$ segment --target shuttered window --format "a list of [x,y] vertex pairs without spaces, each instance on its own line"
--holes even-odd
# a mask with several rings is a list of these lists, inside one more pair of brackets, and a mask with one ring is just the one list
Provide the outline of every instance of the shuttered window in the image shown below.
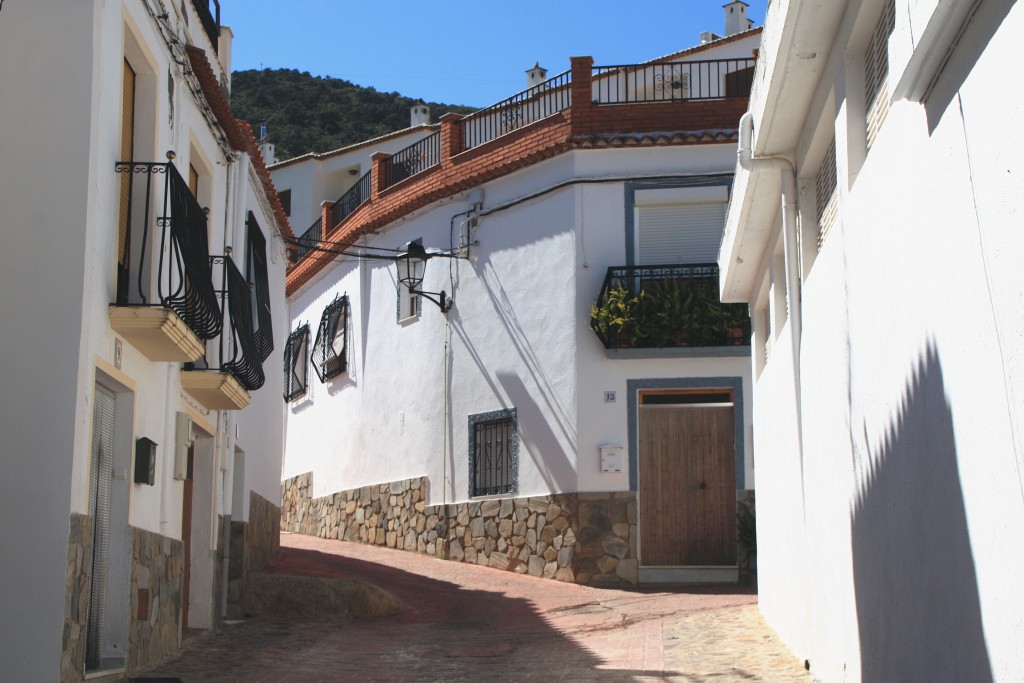
[[836,163],[836,146],[834,136],[818,171],[815,182],[816,202],[819,229],[818,234],[818,247],[822,245],[836,220],[838,213],[838,201]]
[[648,265],[706,263],[716,262],[724,226],[726,205],[722,202],[701,202],[666,206],[658,205],[637,207],[638,231],[637,265]]
[[886,0],[881,15],[873,33],[865,57],[865,100],[867,108],[866,125],[867,149],[871,148],[889,109],[889,95],[888,80],[889,68],[887,48],[889,38],[894,31],[895,21],[895,0]]

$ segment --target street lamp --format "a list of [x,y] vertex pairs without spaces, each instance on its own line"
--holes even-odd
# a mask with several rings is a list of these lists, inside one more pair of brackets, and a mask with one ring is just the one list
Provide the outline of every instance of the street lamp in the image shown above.
[[411,294],[420,295],[439,306],[442,313],[448,312],[450,305],[445,291],[437,292],[426,292],[419,289],[422,283],[426,261],[438,254],[428,254],[422,244],[418,242],[409,242],[401,247],[396,259],[399,282],[406,287]]

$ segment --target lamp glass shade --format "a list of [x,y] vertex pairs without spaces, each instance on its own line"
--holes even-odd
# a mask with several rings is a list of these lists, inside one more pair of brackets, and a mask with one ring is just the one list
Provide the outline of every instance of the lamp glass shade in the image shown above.
[[422,244],[416,242],[412,242],[403,246],[397,257],[398,278],[399,282],[411,290],[417,290],[423,281],[423,266],[428,258]]

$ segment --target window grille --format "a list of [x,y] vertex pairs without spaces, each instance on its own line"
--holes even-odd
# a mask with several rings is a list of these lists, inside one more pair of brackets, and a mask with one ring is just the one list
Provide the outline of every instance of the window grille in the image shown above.
[[835,222],[838,214],[838,203],[835,138],[833,138],[818,171],[815,183],[816,197],[816,206],[819,226],[818,237],[818,247],[822,245]]
[[254,214],[250,211],[246,222],[248,247],[246,267],[246,278],[252,294],[253,319],[255,323],[254,338],[256,349],[261,361],[266,360],[274,349],[267,260],[266,240]]
[[469,421],[470,465],[470,497],[517,493],[518,448],[517,421],[515,408],[511,409],[470,416]]
[[890,103],[888,83],[889,66],[888,59],[888,40],[895,28],[895,0],[886,0],[882,13],[872,35],[865,57],[865,101],[867,106],[866,125],[867,149],[871,149],[879,130],[888,112]]
[[345,372],[347,368],[346,356],[347,336],[348,296],[339,296],[324,310],[313,349],[313,366],[318,376],[322,382]]
[[303,325],[291,333],[287,341],[284,354],[284,401],[291,401],[306,394],[308,383],[307,379],[309,326]]

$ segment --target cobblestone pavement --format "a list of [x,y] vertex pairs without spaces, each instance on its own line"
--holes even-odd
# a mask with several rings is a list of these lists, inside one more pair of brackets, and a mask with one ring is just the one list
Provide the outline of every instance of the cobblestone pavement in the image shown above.
[[367,580],[398,595],[405,605],[399,617],[339,623],[253,619],[198,639],[158,666],[135,675],[139,678],[178,677],[185,683],[227,682],[264,683],[332,683],[342,681],[479,681],[497,678],[506,681],[652,681],[695,682],[757,681],[784,683],[813,680],[761,620],[754,595],[742,589],[695,589],[628,591],[583,587],[377,547],[284,534],[281,553],[268,572]]

